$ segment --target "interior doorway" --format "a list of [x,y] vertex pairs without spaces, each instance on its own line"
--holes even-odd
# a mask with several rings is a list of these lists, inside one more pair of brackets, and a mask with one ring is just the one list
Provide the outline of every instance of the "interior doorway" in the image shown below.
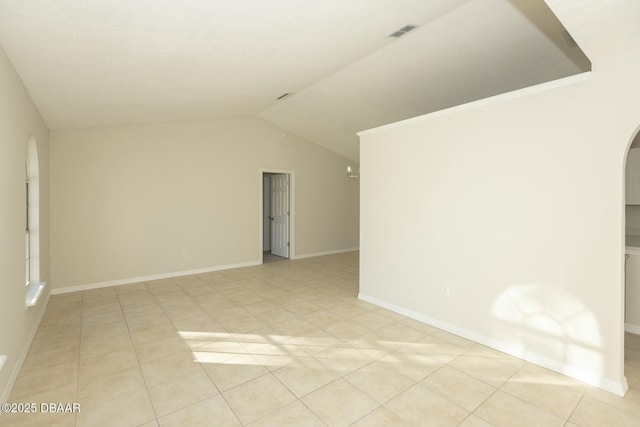
[[624,335],[623,358],[624,374],[630,389],[636,390],[640,389],[640,127],[636,132],[627,151],[625,166],[625,199],[624,232],[625,236],[624,259],[624,288],[623,292],[624,316],[623,323]]
[[292,173],[288,171],[263,171],[261,175],[262,201],[261,217],[262,233],[262,263],[274,262],[291,258],[292,250],[292,190]]

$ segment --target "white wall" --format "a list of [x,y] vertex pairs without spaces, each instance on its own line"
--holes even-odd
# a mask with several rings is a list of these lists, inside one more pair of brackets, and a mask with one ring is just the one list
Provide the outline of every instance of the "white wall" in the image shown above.
[[[623,365],[624,166],[626,150],[640,123],[640,34],[638,10],[634,2],[618,2],[612,15],[592,1],[596,14],[590,21],[583,11],[575,13],[575,2],[548,2],[593,62],[592,74],[475,103],[361,133],[361,297],[619,393],[625,392]],[[450,284],[450,296],[443,295],[442,284]],[[610,44],[598,38],[612,36]]]
[[7,356],[6,361],[0,372],[0,402],[6,401],[11,386],[28,348],[31,334],[35,332],[49,292],[47,287],[37,306],[26,309],[25,302],[25,166],[28,139],[32,136],[36,139],[39,158],[40,194],[40,280],[45,281],[49,279],[48,204],[49,199],[48,184],[48,131],[30,97],[2,49],[0,48],[0,122],[0,357]]
[[51,216],[52,284],[55,289],[247,263],[261,263],[262,249],[260,194],[262,186],[261,169],[292,170],[295,178],[295,256],[358,248],[359,187],[345,177],[347,159],[289,133],[260,119],[238,118],[183,123],[129,126],[51,132]]

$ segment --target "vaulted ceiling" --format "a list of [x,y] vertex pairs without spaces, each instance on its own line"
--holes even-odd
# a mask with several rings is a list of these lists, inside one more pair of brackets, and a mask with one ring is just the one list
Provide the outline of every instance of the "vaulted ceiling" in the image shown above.
[[[51,130],[233,116],[258,116],[358,162],[358,131],[589,70],[591,64],[542,0],[186,0],[88,0],[76,1],[0,0],[0,42]],[[406,24],[417,27],[399,38],[388,36]],[[285,92],[293,95],[277,100]]]

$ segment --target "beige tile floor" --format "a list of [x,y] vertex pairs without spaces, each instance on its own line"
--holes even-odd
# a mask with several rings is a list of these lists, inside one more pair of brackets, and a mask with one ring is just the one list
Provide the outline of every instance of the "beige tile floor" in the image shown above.
[[52,297],[11,396],[11,402],[80,402],[80,414],[29,414],[0,417],[0,425],[93,426],[348,426],[640,426],[640,337],[628,335],[626,370],[632,388],[624,399],[358,300],[357,296],[358,253],[349,253],[156,281]]

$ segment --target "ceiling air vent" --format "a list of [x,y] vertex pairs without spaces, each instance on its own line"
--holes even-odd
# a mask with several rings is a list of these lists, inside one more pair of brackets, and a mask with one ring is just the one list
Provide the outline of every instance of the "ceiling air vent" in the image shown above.
[[282,100],[287,98],[293,95],[293,93],[285,93],[276,98],[278,100]]
[[413,25],[406,25],[389,35],[389,37],[399,38],[400,37],[411,31],[417,27]]

